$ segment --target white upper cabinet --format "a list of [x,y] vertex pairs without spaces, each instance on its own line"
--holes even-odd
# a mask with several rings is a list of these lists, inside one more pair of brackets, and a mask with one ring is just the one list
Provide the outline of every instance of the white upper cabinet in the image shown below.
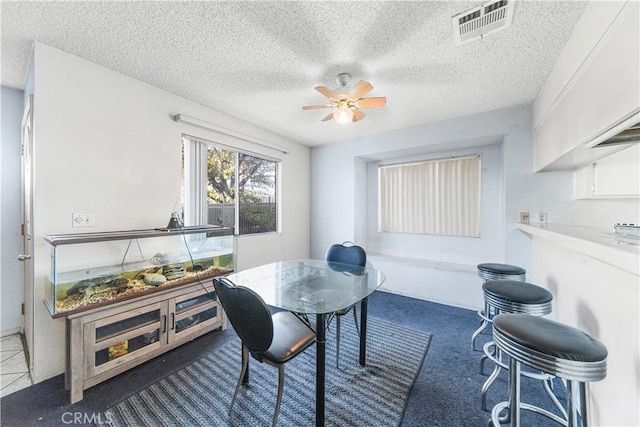
[[625,145],[623,150],[597,161],[592,164],[576,169],[574,173],[574,199],[599,198],[635,198],[640,197],[640,144]]
[[591,2],[587,8],[534,104],[533,115],[535,142],[535,171],[575,169],[593,162],[623,148],[625,146],[612,146],[605,148],[586,148],[585,145],[609,131],[623,120],[640,111],[640,28],[639,23],[640,3],[636,1],[622,2]]

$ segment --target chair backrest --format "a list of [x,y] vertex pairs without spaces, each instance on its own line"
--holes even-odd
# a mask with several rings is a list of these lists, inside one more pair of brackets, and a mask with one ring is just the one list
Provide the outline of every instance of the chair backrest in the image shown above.
[[366,266],[366,254],[365,249],[348,241],[341,244],[334,244],[326,251],[325,260],[329,262],[335,262],[345,264],[349,264],[362,267]]
[[270,347],[273,339],[274,328],[270,310],[260,296],[248,288],[236,285],[226,278],[215,278],[213,282],[217,295],[235,331],[251,353],[262,353]]
[[330,263],[335,263],[353,265],[355,269],[344,268],[343,266],[329,266],[334,270],[341,270],[348,271],[354,274],[361,274],[366,264],[366,254],[365,249],[348,241],[341,244],[334,244],[326,251],[325,260]]

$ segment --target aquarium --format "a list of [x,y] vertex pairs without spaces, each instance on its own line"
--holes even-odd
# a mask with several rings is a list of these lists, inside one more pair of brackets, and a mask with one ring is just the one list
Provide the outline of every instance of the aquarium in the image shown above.
[[189,284],[208,281],[214,277],[227,274],[233,271],[233,229],[228,227],[210,226],[199,226],[174,229],[158,229],[58,235],[45,236],[45,241],[51,245],[51,270],[45,303],[53,317],[59,317]]

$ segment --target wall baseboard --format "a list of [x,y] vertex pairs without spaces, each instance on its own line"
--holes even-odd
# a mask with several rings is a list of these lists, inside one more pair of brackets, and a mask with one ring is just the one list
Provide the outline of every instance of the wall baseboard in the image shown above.
[[15,328],[9,330],[0,332],[0,338],[1,338],[12,335],[21,333],[21,328]]

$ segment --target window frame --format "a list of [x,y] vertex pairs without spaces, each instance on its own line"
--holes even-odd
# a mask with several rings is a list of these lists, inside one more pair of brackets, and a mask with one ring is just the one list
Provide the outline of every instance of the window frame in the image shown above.
[[[235,172],[234,223],[234,236],[256,236],[274,233],[281,233],[282,221],[282,206],[280,194],[282,170],[282,159],[206,139],[188,134],[182,134],[183,166],[183,192],[182,196],[183,216],[185,225],[202,225],[208,223],[208,207],[207,192],[208,178],[207,169],[208,147],[234,152],[236,165]],[[245,155],[275,163],[275,180],[274,195],[276,206],[276,229],[272,231],[240,234],[239,220],[240,212],[240,201],[238,185],[239,179],[238,158],[239,154]]]

